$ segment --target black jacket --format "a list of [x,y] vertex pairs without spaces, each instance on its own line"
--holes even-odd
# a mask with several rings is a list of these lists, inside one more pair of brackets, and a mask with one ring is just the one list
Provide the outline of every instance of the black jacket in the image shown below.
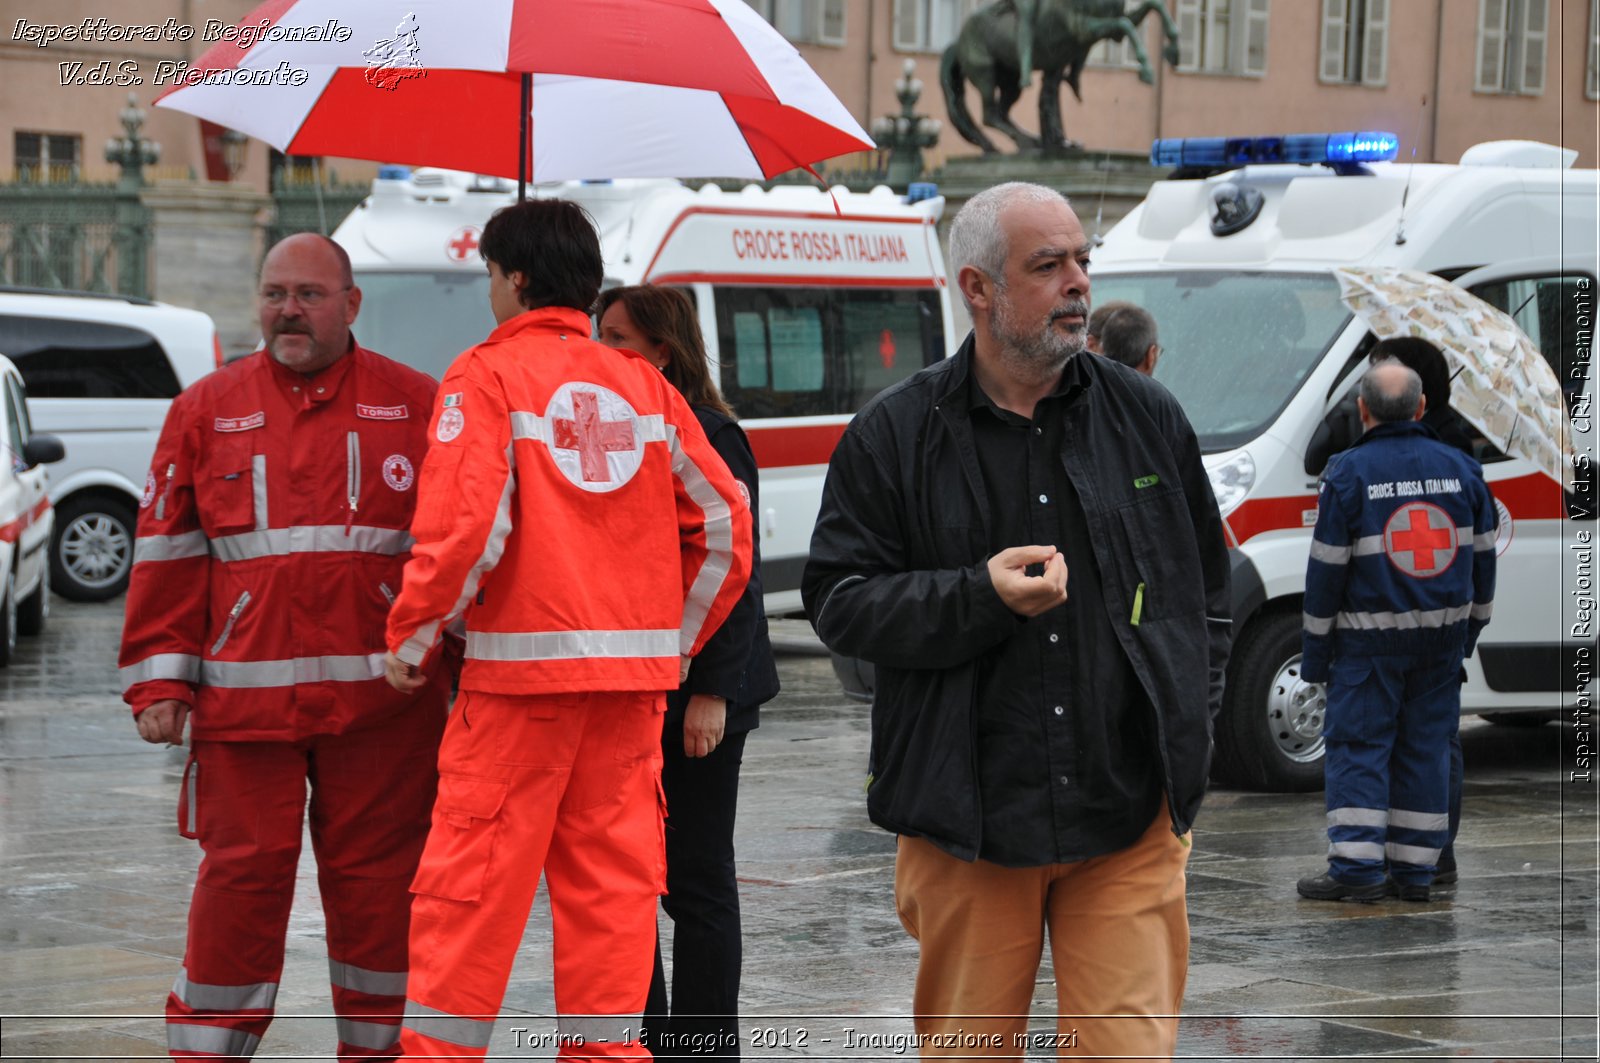
[[[970,370],[973,342],[970,335],[958,354],[881,393],[855,417],[832,457],[801,592],[819,637],[834,651],[877,664],[867,805],[873,822],[893,832],[930,837],[954,854],[972,860],[981,844],[974,732],[980,660],[1026,623],[1003,605],[987,576],[989,511],[966,409],[958,399]],[[1063,465],[1086,510],[1112,626],[1155,711],[1161,770],[1177,834],[1189,830],[1204,792],[1230,639],[1229,564],[1219,516],[1194,433],[1176,400],[1159,384],[1106,358],[1084,357],[1085,389],[1067,407]],[[1136,592],[1143,585],[1138,624],[1133,623]]]
[[738,424],[712,409],[697,405],[692,408],[709,440],[735,477],[749,492],[753,550],[751,576],[744,594],[721,626],[692,661],[688,678],[678,691],[668,694],[667,725],[680,725],[690,695],[700,693],[721,696],[727,700],[725,733],[729,735],[751,730],[758,725],[758,707],[778,694],[779,683],[768,633],[760,572],[758,471],[747,437]]

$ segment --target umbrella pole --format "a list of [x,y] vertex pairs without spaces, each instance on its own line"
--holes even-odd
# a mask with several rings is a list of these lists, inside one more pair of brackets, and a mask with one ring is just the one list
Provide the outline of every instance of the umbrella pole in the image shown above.
[[529,128],[531,105],[531,73],[522,73],[521,80],[518,143],[518,193],[517,198],[519,202],[526,200],[526,189],[531,149]]

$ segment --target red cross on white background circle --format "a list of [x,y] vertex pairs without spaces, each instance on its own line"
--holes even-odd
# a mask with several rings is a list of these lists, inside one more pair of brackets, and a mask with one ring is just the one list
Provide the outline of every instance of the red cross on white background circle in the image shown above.
[[446,243],[445,248],[447,257],[453,262],[465,262],[478,250],[481,229],[475,226],[465,226],[453,233]]
[[545,411],[552,456],[564,476],[578,487],[591,492],[609,492],[621,487],[633,477],[643,460],[643,435],[637,413],[622,396],[602,386],[584,382],[568,382],[557,389]]
[[1415,578],[1430,578],[1444,571],[1453,561],[1458,548],[1456,527],[1453,519],[1443,508],[1431,503],[1415,501],[1403,505],[1392,514],[1384,529],[1384,549],[1391,562],[1404,573]]

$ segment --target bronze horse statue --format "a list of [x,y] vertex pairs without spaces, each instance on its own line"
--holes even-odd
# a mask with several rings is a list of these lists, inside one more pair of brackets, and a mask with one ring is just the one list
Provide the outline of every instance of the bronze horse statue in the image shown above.
[[[1138,64],[1140,81],[1153,84],[1154,74],[1137,28],[1148,14],[1159,14],[1167,42],[1161,57],[1175,67],[1178,60],[1178,30],[1161,0],[1141,0],[1133,9],[1124,11],[1124,0],[998,0],[968,17],[953,44],[942,55],[940,77],[952,125],[962,137],[990,154],[998,150],[972,119],[965,102],[966,81],[977,87],[983,102],[983,123],[1007,135],[1022,149],[1052,151],[1078,146],[1064,137],[1059,88],[1064,80],[1081,103],[1079,80],[1090,50],[1101,40],[1131,41]],[[1041,71],[1039,138],[1016,127],[1009,119],[1009,112],[1031,80],[1033,70]]]

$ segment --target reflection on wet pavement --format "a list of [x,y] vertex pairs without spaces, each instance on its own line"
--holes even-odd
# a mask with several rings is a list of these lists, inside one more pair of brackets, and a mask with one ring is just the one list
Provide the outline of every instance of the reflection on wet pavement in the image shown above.
[[[1294,879],[1317,869],[1324,851],[1322,796],[1213,792],[1197,825],[1189,882],[1193,951],[1178,1055],[1189,1060],[1445,1057],[1594,1058],[1596,1051],[1596,792],[1558,778],[1559,729],[1502,729],[1471,720],[1464,730],[1468,777],[1459,887],[1427,904],[1316,904],[1295,898]],[[115,650],[122,604],[75,605],[58,600],[45,637],[22,642],[16,664],[0,673],[0,1004],[3,1058],[147,1059],[165,1054],[160,1009],[181,958],[186,908],[199,851],[175,833],[175,803],[184,756],[140,742],[116,693]],[[862,791],[868,710],[841,697],[825,657],[786,653],[780,663],[785,688],[745,747],[738,842],[745,930],[743,997],[745,1058],[904,1059],[889,1046],[906,1043],[916,955],[893,910],[893,838],[867,822]],[[329,1060],[333,1042],[320,912],[306,846],[277,1018],[260,1048],[262,1057]],[[490,1054],[508,1059],[551,1059],[550,927],[541,897],[522,948]],[[1046,964],[1039,974],[1031,1030],[1053,1031],[1054,977]]]

